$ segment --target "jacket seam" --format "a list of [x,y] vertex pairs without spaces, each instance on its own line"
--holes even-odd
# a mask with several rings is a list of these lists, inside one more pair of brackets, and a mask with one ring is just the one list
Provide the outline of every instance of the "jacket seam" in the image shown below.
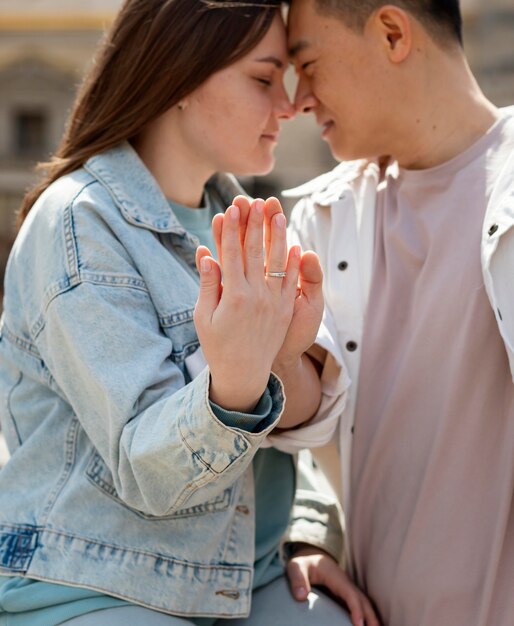
[[[188,567],[192,566],[207,570],[212,569],[222,569],[228,571],[234,569],[229,565],[215,565],[215,566],[168,557],[158,553],[145,550],[140,550],[103,541],[70,532],[49,528],[43,524],[39,524],[32,526],[25,524],[15,525],[17,524],[0,523],[0,535],[4,527],[14,531],[21,530],[35,530],[39,533],[45,533],[75,539],[99,546],[101,546],[133,554],[137,554],[159,559]],[[237,565],[237,567],[246,571],[252,571],[251,565]]]
[[10,343],[30,356],[40,362],[42,362],[41,356],[38,349],[33,343],[28,341],[25,339],[20,337],[13,332],[7,325],[4,320],[2,323],[2,328],[1,333],[3,338],[7,339]]
[[63,225],[64,237],[69,276],[70,279],[80,276],[80,262],[75,231],[73,212],[73,206],[78,197],[90,186],[95,184],[97,181],[96,179],[84,184],[64,209]]
[[55,487],[51,493],[42,513],[42,520],[45,524],[48,518],[60,492],[61,492],[72,472],[74,466],[77,434],[79,430],[79,423],[77,419],[73,418],[68,429],[66,437],[65,459],[63,469]]
[[44,313],[41,314],[31,328],[31,333],[34,341],[36,340],[44,328],[46,324],[44,317],[53,301],[62,295],[71,290],[84,284],[96,284],[100,286],[105,287],[132,289],[146,293],[149,293],[148,289],[138,285],[130,284],[127,282],[122,283],[108,282],[99,282],[82,276],[72,283],[67,283],[67,285],[61,289],[53,293],[44,306]]

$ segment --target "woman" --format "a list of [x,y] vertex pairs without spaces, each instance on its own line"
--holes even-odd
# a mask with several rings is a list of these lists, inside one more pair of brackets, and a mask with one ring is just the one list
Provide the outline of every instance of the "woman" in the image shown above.
[[[0,572],[0,619],[6,624],[189,624],[212,624],[224,617],[246,617],[252,597],[284,580],[279,545],[289,519],[295,484],[292,457],[262,445],[271,429],[296,427],[315,413],[321,392],[311,363],[300,356],[312,340],[320,319],[319,270],[315,256],[301,257],[297,247],[287,252],[284,219],[276,202],[268,201],[267,274],[261,257],[265,202],[245,200],[233,178],[215,172],[264,173],[271,170],[280,121],[294,114],[281,81],[287,60],[279,2],[207,2],[200,0],[126,0],[79,96],[64,138],[42,184],[26,196],[21,215],[23,223],[8,264],[0,351],[1,419],[12,456],[0,476]],[[272,362],[295,363],[295,376],[306,397],[286,413],[282,383],[271,372]],[[225,217],[215,222],[225,277],[207,247],[199,248],[200,296],[194,255],[199,241],[214,250],[209,221],[229,204]],[[317,625],[346,619],[340,607],[319,595],[318,609],[307,614]],[[283,596],[288,622],[298,621],[295,603]],[[297,277],[310,297],[296,299]],[[203,370],[199,338],[209,367]],[[317,278],[318,287],[307,284],[303,277]],[[264,619],[271,617],[264,601]]]

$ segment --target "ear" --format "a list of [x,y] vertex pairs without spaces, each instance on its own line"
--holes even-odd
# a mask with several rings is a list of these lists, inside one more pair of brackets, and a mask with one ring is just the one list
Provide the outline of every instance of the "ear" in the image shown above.
[[407,12],[398,7],[391,5],[384,5],[373,14],[370,19],[373,23],[373,27],[378,34],[385,50],[391,62],[396,63],[401,63],[408,57],[412,49],[413,35],[413,17]]

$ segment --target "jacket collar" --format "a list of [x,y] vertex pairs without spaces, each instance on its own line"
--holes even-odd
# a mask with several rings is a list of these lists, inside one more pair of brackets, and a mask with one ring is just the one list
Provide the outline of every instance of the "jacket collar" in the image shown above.
[[[157,182],[127,141],[107,151],[91,157],[83,167],[107,189],[126,220],[131,224],[158,232],[170,232],[183,236],[187,233],[175,216]],[[234,177],[222,173],[214,175],[206,185],[218,194],[227,207],[231,204],[234,196],[244,192]]]
[[313,202],[321,206],[328,206],[340,200],[344,193],[348,189],[348,185],[366,173],[379,173],[377,162],[365,160],[355,160],[340,163],[332,170],[298,187],[284,191],[282,195],[286,197],[301,197],[306,195],[310,196]]

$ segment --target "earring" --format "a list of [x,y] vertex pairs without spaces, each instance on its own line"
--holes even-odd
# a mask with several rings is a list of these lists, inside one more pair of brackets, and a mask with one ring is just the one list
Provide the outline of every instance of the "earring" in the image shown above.
[[178,104],[178,108],[180,111],[184,111],[186,107],[186,106],[183,102],[179,102]]

